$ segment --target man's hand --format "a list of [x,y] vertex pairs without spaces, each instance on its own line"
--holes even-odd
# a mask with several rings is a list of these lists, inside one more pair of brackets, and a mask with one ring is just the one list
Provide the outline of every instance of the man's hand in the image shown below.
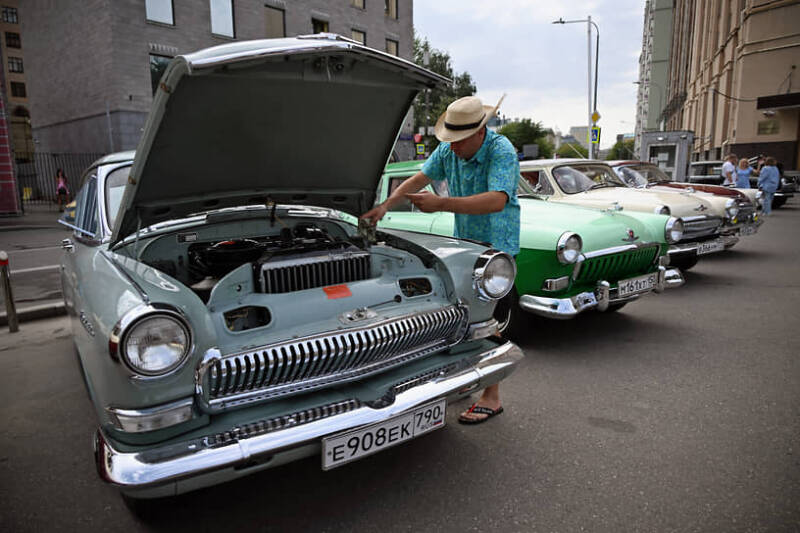
[[374,226],[386,215],[387,209],[382,203],[365,213],[360,218],[367,221]]
[[407,194],[405,195],[420,211],[428,213],[442,211],[445,203],[445,199],[434,194],[425,191],[420,193]]

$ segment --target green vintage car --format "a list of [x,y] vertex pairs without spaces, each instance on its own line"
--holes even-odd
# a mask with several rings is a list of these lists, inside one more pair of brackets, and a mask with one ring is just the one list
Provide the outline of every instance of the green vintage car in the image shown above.
[[[521,179],[519,193],[521,212],[520,252],[516,259],[518,271],[515,283],[518,306],[511,307],[551,318],[569,319],[586,310],[613,311],[651,291],[657,292],[684,284],[680,269],[666,267],[668,245],[681,239],[682,221],[665,215],[585,208],[543,201],[533,194],[525,180]],[[380,223],[379,227],[411,230],[442,235],[453,235],[454,217],[450,212],[422,213],[407,201],[394,206]],[[404,180],[422,169],[423,160],[388,164],[379,186],[378,196],[381,202]],[[441,182],[429,190],[438,194],[447,194],[445,182]]]
[[[514,259],[485,245],[431,235],[356,226],[344,220],[343,211],[358,216],[373,204],[378,178],[416,92],[447,80],[404,60],[328,34],[294,38],[233,43],[174,58],[163,77],[137,151],[113,154],[96,161],[82,176],[70,238],[63,241],[62,285],[80,365],[98,420],[94,454],[99,475],[133,499],[167,496],[230,480],[313,455],[324,470],[337,467],[444,427],[447,402],[506,378],[524,355],[515,344],[492,337],[498,326],[493,314],[496,303],[513,288]],[[361,159],[344,156],[352,144],[374,148]],[[297,150],[296,141],[302,137],[313,150]]]

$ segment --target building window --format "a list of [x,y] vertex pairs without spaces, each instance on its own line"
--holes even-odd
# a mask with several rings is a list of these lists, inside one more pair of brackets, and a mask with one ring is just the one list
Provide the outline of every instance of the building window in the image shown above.
[[361,9],[365,9],[365,0],[351,0],[351,6]]
[[398,19],[398,0],[385,0],[385,15],[393,19]]
[[366,33],[362,31],[354,29],[351,30],[351,35],[352,39],[361,43],[362,44],[366,45]]
[[12,81],[10,84],[11,89],[11,93],[13,97],[24,98],[26,97],[26,88],[24,83],[20,82],[16,82]]
[[170,25],[174,25],[173,9],[172,0],[145,0],[146,20]]
[[232,0],[210,0],[211,33],[232,38],[235,36],[234,31],[234,22],[233,5]]
[[19,33],[11,32],[5,32],[6,47],[11,48],[21,48],[21,41]]
[[22,58],[8,56],[8,66],[9,72],[22,73],[24,72],[23,62]]
[[327,33],[329,30],[329,25],[328,21],[321,20],[312,18],[312,33],[316,34],[319,33]]
[[284,10],[267,6],[266,7],[266,38],[278,38],[286,36],[285,27],[285,14]]
[[2,6],[2,18],[3,22],[15,24],[19,23],[18,22],[18,12],[17,8],[13,7],[8,7]]
[[398,51],[399,45],[398,41],[390,39],[386,39],[386,43],[385,50],[389,54],[397,56],[399,55]]
[[156,93],[162,76],[171,59],[170,57],[163,56],[152,54],[150,54],[149,59],[151,79],[151,83],[153,95]]

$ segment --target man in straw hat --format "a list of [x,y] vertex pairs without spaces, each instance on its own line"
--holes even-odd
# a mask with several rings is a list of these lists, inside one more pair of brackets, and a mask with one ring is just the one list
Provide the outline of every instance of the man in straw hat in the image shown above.
[[[455,213],[455,236],[491,243],[493,247],[516,257],[519,251],[520,214],[516,191],[520,172],[516,150],[507,138],[486,128],[489,119],[495,115],[502,100],[495,106],[485,106],[478,97],[470,96],[455,100],[439,118],[435,127],[435,135],[441,142],[424,164],[422,171],[407,179],[381,204],[361,216],[375,225],[381,220],[389,208],[406,198],[423,212],[449,211]],[[493,385],[484,390],[481,399],[459,417],[459,422],[467,424],[481,423],[503,411],[499,394],[499,385]],[[446,180],[450,196],[444,197],[419,191],[433,181]],[[510,294],[496,305],[495,316],[502,322],[509,313],[511,302]]]

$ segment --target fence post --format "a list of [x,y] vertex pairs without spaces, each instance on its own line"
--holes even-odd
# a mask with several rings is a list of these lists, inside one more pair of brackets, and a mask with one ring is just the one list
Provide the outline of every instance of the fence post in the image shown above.
[[14,302],[10,280],[8,254],[4,251],[0,251],[0,276],[6,305],[8,325],[11,333],[17,332],[19,328],[18,319]]

